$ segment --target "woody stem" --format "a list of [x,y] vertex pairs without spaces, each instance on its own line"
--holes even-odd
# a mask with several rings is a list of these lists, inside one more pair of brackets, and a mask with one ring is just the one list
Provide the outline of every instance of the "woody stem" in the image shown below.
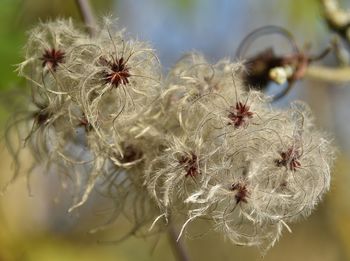
[[184,245],[183,244],[180,240],[177,240],[178,234],[173,224],[170,224],[168,228],[168,239],[171,246],[176,259],[176,260],[181,261],[189,261],[188,253],[187,252]]

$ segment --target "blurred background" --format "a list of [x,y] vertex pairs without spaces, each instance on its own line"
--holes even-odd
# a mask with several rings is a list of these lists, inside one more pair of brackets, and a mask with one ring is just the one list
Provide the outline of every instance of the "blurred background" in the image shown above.
[[[332,36],[322,18],[318,0],[244,0],[90,0],[97,17],[111,14],[119,19],[120,26],[125,27],[131,36],[151,43],[157,51],[164,68],[164,73],[186,52],[195,50],[201,52],[213,63],[224,57],[233,58],[241,40],[252,30],[264,25],[278,25],[284,27],[294,34],[297,42],[300,46],[311,42],[311,52],[318,53],[326,47]],[[33,176],[30,181],[32,194],[28,193],[26,177],[19,179],[0,199],[0,260],[31,260],[35,261],[58,260],[175,260],[164,234],[150,239],[129,238],[117,244],[100,244],[98,240],[115,240],[124,229],[123,222],[103,232],[92,235],[88,233],[95,221],[99,219],[104,209],[96,209],[92,201],[74,214],[67,214],[71,202],[69,196],[63,194],[56,176],[39,174]],[[264,257],[265,261],[282,260],[315,260],[319,261],[350,260],[350,165],[350,84],[331,84],[305,78],[294,87],[291,93],[273,106],[287,107],[291,101],[300,99],[309,103],[315,114],[319,127],[331,133],[338,147],[337,161],[334,169],[331,191],[310,218],[291,226],[293,233],[285,231],[280,241]],[[26,39],[26,31],[34,26],[40,20],[58,17],[73,17],[77,22],[81,22],[74,0],[0,0],[0,127],[3,132],[6,127],[6,122],[13,112],[9,97],[15,89],[19,94],[27,85],[15,73],[15,65],[20,62],[23,54],[22,49]],[[260,260],[261,256],[258,249],[234,246],[223,239],[221,235],[213,233],[202,238],[194,240],[187,239],[185,243],[192,260]],[[0,180],[2,185],[10,178],[13,171],[10,158],[1,139],[0,162]],[[273,44],[281,52],[288,52],[288,45],[282,39],[267,37],[254,47],[260,50]],[[335,65],[335,58],[331,54],[322,63],[330,66]],[[343,1],[344,7],[348,4]]]

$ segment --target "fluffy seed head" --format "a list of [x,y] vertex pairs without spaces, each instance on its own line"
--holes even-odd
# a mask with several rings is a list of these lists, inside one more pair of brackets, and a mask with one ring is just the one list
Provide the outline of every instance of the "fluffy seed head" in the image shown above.
[[28,125],[30,130],[26,142],[37,158],[38,165],[44,164],[53,170],[61,169],[75,181],[73,210],[84,204],[94,189],[98,189],[118,206],[115,212],[122,213],[135,222],[135,228],[164,216],[187,218],[182,230],[198,218],[206,218],[216,230],[220,231],[235,244],[257,246],[264,250],[272,246],[288,223],[309,215],[329,188],[330,184],[330,172],[334,152],[328,137],[315,128],[311,112],[305,104],[298,102],[293,104],[289,110],[274,109],[270,106],[268,97],[257,91],[252,91],[245,87],[242,78],[242,64],[224,59],[212,65],[199,53],[188,54],[177,62],[163,81],[159,61],[149,44],[126,37],[123,30],[112,31],[110,23],[106,22],[102,24],[98,35],[92,38],[77,30],[70,21],[59,20],[54,22],[42,23],[31,31],[27,42],[25,59],[18,67],[19,73],[27,79],[32,88],[31,103],[34,108]]

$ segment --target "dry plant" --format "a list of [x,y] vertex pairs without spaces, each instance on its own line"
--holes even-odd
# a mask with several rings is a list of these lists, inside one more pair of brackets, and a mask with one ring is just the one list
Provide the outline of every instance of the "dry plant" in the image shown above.
[[[69,211],[74,211],[88,200],[91,192],[95,187],[116,203],[115,219],[122,213],[135,223],[135,230],[156,229],[164,230],[169,223],[183,221],[179,239],[189,226],[198,219],[205,219],[211,222],[213,230],[218,231],[237,245],[256,246],[264,253],[275,244],[284,228],[290,231],[289,224],[309,215],[330,188],[330,172],[334,158],[334,150],[329,136],[315,127],[311,111],[307,105],[301,102],[293,102],[288,110],[277,109],[271,106],[271,98],[248,85],[255,79],[250,78],[255,62],[280,61],[269,65],[260,79],[282,83],[299,79],[303,76],[311,58],[299,52],[290,57],[256,56],[241,62],[224,59],[212,65],[200,53],[189,53],[179,60],[164,78],[156,52],[149,44],[126,37],[124,30],[115,25],[115,21],[107,17],[93,30],[94,34],[90,36],[75,26],[71,20],[58,20],[40,23],[28,33],[24,61],[17,66],[19,75],[26,78],[31,89],[30,103],[25,117],[12,126],[10,130],[16,131],[36,159],[33,168],[44,165],[47,171],[63,173],[71,178],[74,184],[75,196]],[[9,141],[8,146],[16,164],[15,180],[20,170],[19,153],[21,144],[14,144]],[[292,70],[291,74],[287,75],[286,70]]]

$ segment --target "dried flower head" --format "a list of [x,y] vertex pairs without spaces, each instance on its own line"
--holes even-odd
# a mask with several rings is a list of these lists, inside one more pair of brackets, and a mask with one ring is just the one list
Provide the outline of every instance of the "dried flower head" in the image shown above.
[[106,83],[109,83],[113,85],[117,88],[118,88],[118,86],[122,84],[125,85],[129,84],[129,79],[127,79],[131,76],[129,72],[129,68],[127,66],[127,62],[126,60],[125,62],[123,57],[119,58],[116,58],[111,61],[108,61],[103,58],[101,58],[101,63],[105,63],[109,68],[108,72],[107,70],[102,73],[106,76],[104,78]]
[[186,172],[185,177],[190,177],[194,178],[198,175],[200,174],[198,159],[198,157],[194,152],[190,152],[190,154],[188,155],[182,155],[179,160],[179,164],[183,166]]
[[276,159],[275,161],[276,165],[280,167],[283,166],[290,170],[291,170],[295,171],[296,169],[301,167],[301,163],[299,161],[300,156],[301,156],[298,151],[293,148],[289,148],[285,151],[281,151],[279,152],[280,156],[280,159]]
[[241,202],[247,203],[247,197],[249,196],[249,192],[247,186],[244,182],[236,182],[231,185],[231,190],[236,192],[235,198],[236,200],[236,204],[238,204]]
[[48,50],[47,48],[44,53],[40,59],[43,61],[42,66],[44,67],[46,66],[54,71],[56,71],[57,66],[61,63],[63,63],[64,58],[65,54],[63,51],[52,48],[53,49]]
[[243,104],[242,102],[238,102],[237,101],[236,106],[231,106],[229,116],[228,114],[228,118],[232,121],[229,124],[234,126],[236,128],[243,126],[247,126],[248,122],[248,119],[253,117],[253,112],[250,111],[250,109],[249,105]]

